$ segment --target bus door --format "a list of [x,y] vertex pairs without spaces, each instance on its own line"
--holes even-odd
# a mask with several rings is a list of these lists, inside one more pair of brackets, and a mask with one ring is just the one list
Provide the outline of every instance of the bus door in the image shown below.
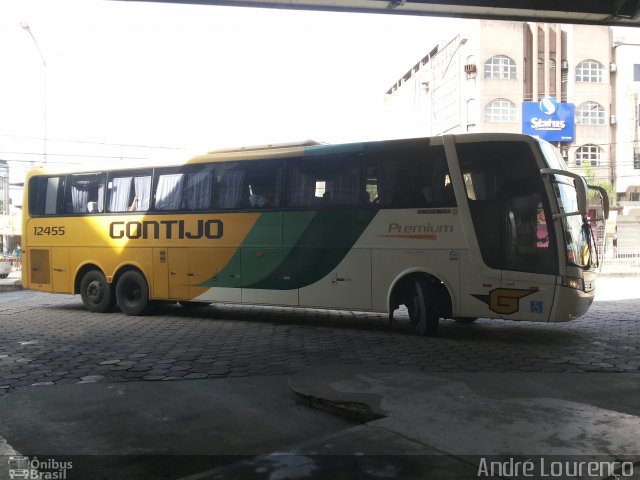
[[168,297],[172,299],[198,299],[202,300],[239,302],[241,298],[240,289],[240,277],[239,260],[234,255],[236,248],[189,248],[175,247],[167,249],[167,255]]
[[167,248],[168,258],[168,297],[172,299],[187,299],[191,298],[189,290],[189,279],[188,275],[189,257],[189,248]]
[[503,299],[500,313],[506,318],[540,320],[547,320],[550,315],[556,289],[557,259],[555,244],[551,239],[552,221],[547,227],[547,219],[550,218],[543,205],[542,196],[531,187],[523,186],[518,182],[515,189],[505,188],[501,199],[502,207],[502,293]]
[[546,199],[544,185],[530,144],[523,141],[483,141],[479,142],[461,142],[456,145],[472,226],[479,250],[475,249],[474,235],[469,235],[469,250],[463,257],[461,265],[462,281],[461,316],[484,316],[517,319],[548,320],[555,293],[558,264],[556,241],[551,227],[549,203]]
[[231,247],[204,247],[189,249],[189,253],[187,277],[190,288],[190,298],[212,301],[241,302],[241,263],[237,248]]
[[[334,262],[334,267],[325,276],[314,283],[303,287],[305,280],[305,275],[301,271],[300,278],[301,287],[299,295],[301,306],[316,307],[359,309],[367,310],[371,309],[371,252],[367,249],[351,249],[336,266],[334,258],[339,258],[342,252],[337,249],[326,249],[323,253],[327,260],[325,264],[318,256],[320,264],[330,265]],[[317,255],[317,252],[304,253],[300,252],[304,257]]]
[[298,289],[296,264],[285,261],[290,250],[289,248],[272,246],[250,246],[242,248],[242,301],[246,303],[253,303],[277,305],[298,305]]
[[32,288],[42,291],[58,293],[67,293],[72,291],[71,285],[69,265],[69,249],[65,247],[54,247],[50,248],[29,248],[27,254],[29,257],[29,261],[22,264],[29,267],[29,281]]
[[30,287],[36,290],[48,292],[52,292],[51,275],[51,271],[50,252],[49,248],[29,248],[23,259],[23,265],[28,266],[29,269],[28,276]]
[[64,293],[72,291],[71,284],[71,279],[69,267],[70,263],[70,249],[67,247],[52,247],[52,292]]

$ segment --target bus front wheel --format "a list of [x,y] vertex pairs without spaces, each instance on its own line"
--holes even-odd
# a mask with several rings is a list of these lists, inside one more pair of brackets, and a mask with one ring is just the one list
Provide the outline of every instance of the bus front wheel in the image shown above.
[[135,270],[129,270],[122,275],[118,280],[116,284],[116,300],[121,310],[127,315],[136,316],[145,313],[150,304],[149,299],[149,290],[148,285],[143,275],[139,272]]
[[89,311],[97,313],[104,313],[109,311],[113,308],[115,301],[111,287],[102,273],[97,270],[89,270],[82,278],[80,287],[80,291],[83,304]]
[[429,283],[423,279],[419,278],[415,278],[412,285],[413,290],[410,295],[407,306],[411,322],[415,332],[419,335],[424,336],[434,336],[439,326],[439,318],[438,311],[435,304],[435,297],[433,293],[433,289]]

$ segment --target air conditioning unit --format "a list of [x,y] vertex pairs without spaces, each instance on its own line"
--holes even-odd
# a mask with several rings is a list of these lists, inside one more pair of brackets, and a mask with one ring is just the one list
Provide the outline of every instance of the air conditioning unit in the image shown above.
[[611,115],[610,118],[610,123],[611,125],[615,125],[617,122],[617,120],[616,115]]
[[568,61],[566,60],[562,60],[561,63],[561,69],[564,70],[568,70],[569,66]]
[[476,73],[477,71],[477,66],[474,64],[466,64],[465,63],[464,68],[465,73],[469,74],[472,73]]
[[610,72],[613,73],[617,72],[617,65],[614,63],[610,63]]

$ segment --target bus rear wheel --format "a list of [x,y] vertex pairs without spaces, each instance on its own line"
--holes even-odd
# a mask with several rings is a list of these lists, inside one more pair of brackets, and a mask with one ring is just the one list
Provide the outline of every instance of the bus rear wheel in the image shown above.
[[428,282],[420,278],[415,278],[411,284],[412,291],[409,296],[407,308],[414,331],[421,336],[431,336],[435,335],[439,325],[439,319],[438,310],[435,303],[436,301],[432,287]]
[[104,313],[110,311],[115,304],[115,301],[111,286],[107,281],[104,275],[99,270],[89,270],[82,278],[80,286],[80,291],[83,304],[90,311],[96,313]]
[[129,270],[122,275],[118,280],[116,284],[116,299],[120,308],[126,315],[135,316],[144,314],[150,305],[149,296],[149,290],[147,282],[143,275],[139,272],[135,270]]

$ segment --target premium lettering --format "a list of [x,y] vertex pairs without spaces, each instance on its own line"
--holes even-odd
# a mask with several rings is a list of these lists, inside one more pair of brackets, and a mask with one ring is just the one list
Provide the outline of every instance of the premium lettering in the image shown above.
[[391,223],[388,227],[388,233],[397,234],[403,233],[404,234],[416,234],[439,233],[449,233],[453,232],[453,225],[433,225],[429,223],[421,225],[402,225],[395,223]]
[[120,221],[112,222],[109,227],[109,234],[111,238],[116,239],[128,238],[129,239],[199,239],[203,238],[212,239],[220,239],[223,235],[223,222],[220,220],[204,220],[200,219],[195,222],[191,222],[187,223],[183,220],[143,221],[136,221],[126,222]]

